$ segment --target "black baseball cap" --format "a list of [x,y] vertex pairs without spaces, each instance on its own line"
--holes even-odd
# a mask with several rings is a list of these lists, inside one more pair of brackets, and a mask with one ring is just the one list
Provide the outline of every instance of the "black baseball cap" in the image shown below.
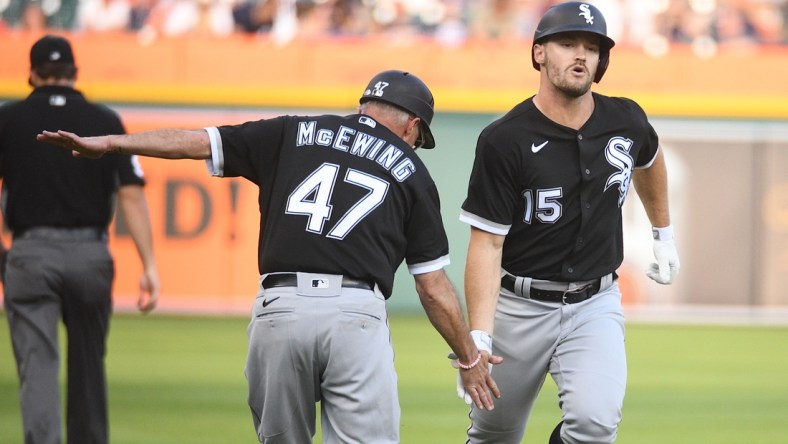
[[68,40],[62,37],[53,35],[46,35],[34,43],[31,49],[30,56],[31,68],[36,68],[46,63],[52,63],[75,64],[73,52],[70,44]]

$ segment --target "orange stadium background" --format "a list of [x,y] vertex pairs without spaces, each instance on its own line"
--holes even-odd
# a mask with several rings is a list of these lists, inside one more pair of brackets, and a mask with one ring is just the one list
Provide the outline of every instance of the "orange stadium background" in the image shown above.
[[[529,43],[474,44],[460,49],[442,47],[430,42],[403,45],[378,38],[359,41],[295,42],[283,47],[266,40],[241,36],[218,38],[194,36],[159,40],[152,45],[142,43],[133,34],[70,34],[80,71],[78,86],[91,99],[107,103],[119,111],[129,132],[162,127],[195,128],[253,120],[277,114],[279,110],[353,110],[364,83],[377,71],[393,68],[416,71],[433,89],[438,113],[496,115],[535,92],[538,78],[531,65]],[[202,162],[141,159],[148,182],[146,189],[153,223],[155,246],[163,285],[162,310],[212,312],[239,312],[247,310],[255,290],[258,220],[256,188],[242,179],[210,179]],[[628,96],[638,101],[651,116],[684,121],[700,120],[788,122],[788,50],[784,47],[763,47],[720,53],[709,59],[698,58],[687,48],[675,48],[666,57],[652,58],[635,49],[624,46],[615,48],[610,70],[596,90],[608,95]],[[0,34],[0,99],[26,97],[29,49],[40,34],[18,32]],[[130,309],[134,304],[140,268],[132,243],[121,226],[112,226],[111,241],[117,269],[115,302],[118,309]],[[650,299],[646,293],[663,290],[646,289],[639,272],[624,264],[621,282],[631,305]],[[780,259],[769,280],[776,287],[785,282],[788,266],[788,249],[769,253],[766,257]],[[453,245],[453,280],[460,284],[464,245]],[[755,302],[769,304],[788,304],[785,298],[766,296]],[[784,219],[782,201],[770,210],[776,219]],[[788,179],[780,172],[772,187],[784,187]],[[736,304],[753,302],[731,296],[721,301]],[[456,201],[444,217],[456,219]],[[775,235],[784,244],[785,221]],[[476,135],[468,133],[467,149],[472,150]],[[431,163],[453,162],[436,155]],[[411,283],[396,283],[411,293]],[[697,289],[685,287],[676,291],[693,292]],[[685,252],[697,246],[687,242]],[[692,267],[692,254],[685,265]],[[675,297],[679,301],[693,298]]]

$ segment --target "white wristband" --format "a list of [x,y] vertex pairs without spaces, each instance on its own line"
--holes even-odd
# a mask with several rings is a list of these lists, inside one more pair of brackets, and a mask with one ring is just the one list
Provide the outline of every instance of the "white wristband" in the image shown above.
[[674,239],[674,234],[672,225],[662,228],[652,227],[652,234],[654,239],[663,241],[670,240]]
[[480,330],[472,330],[470,333],[473,340],[476,346],[479,351],[485,351],[491,354],[492,352],[492,340],[491,336],[487,332]]

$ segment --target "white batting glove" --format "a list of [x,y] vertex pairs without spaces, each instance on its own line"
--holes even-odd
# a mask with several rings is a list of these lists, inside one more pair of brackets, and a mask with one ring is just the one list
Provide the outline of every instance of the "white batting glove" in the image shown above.
[[646,275],[653,280],[661,284],[671,284],[679,272],[680,266],[679,258],[674,239],[672,226],[661,228],[653,228],[654,243],[653,248],[656,263],[651,263],[646,271]]
[[[492,352],[492,337],[487,333],[480,330],[471,330],[471,336],[479,352],[487,351],[491,356]],[[452,367],[458,370],[456,384],[457,396],[464,401],[466,405],[472,405],[472,399],[463,386],[459,370],[459,364],[457,356],[452,352],[448,356],[451,361]],[[491,370],[493,364],[488,364],[488,370]]]
[[452,367],[458,370],[457,377],[456,388],[457,392],[457,396],[464,401],[466,405],[472,405],[472,399],[463,386],[459,372],[459,366],[457,357],[452,351],[449,355],[451,362]]

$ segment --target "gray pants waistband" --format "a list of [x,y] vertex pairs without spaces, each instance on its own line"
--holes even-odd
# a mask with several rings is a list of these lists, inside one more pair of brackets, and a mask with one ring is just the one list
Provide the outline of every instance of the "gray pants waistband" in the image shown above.
[[376,291],[376,285],[372,283],[339,275],[319,273],[313,273],[297,272],[295,273],[272,273],[261,276],[260,281],[260,286],[264,290],[280,287],[294,287],[301,294],[319,296],[337,296],[341,294],[343,288],[359,289],[372,291]]
[[531,288],[543,290],[566,292],[574,292],[585,288],[599,281],[599,292],[609,288],[617,277],[616,273],[610,273],[598,279],[582,281],[566,282],[543,280],[535,279],[528,277],[514,276],[502,269],[502,277],[508,275],[514,278],[514,293],[519,296],[530,297],[530,292]]
[[56,241],[107,241],[107,230],[103,228],[93,227],[34,227],[26,229],[14,231],[13,236],[14,240],[30,239]]
[[[298,273],[278,273],[276,274],[268,274],[261,280],[261,284],[264,289],[279,287],[295,287],[299,286]],[[343,276],[341,278],[341,286],[345,288],[352,288],[370,290],[374,290],[374,285],[368,282]],[[309,279],[309,288],[327,288],[332,280],[330,275],[313,275],[315,276],[302,278],[302,279]]]

